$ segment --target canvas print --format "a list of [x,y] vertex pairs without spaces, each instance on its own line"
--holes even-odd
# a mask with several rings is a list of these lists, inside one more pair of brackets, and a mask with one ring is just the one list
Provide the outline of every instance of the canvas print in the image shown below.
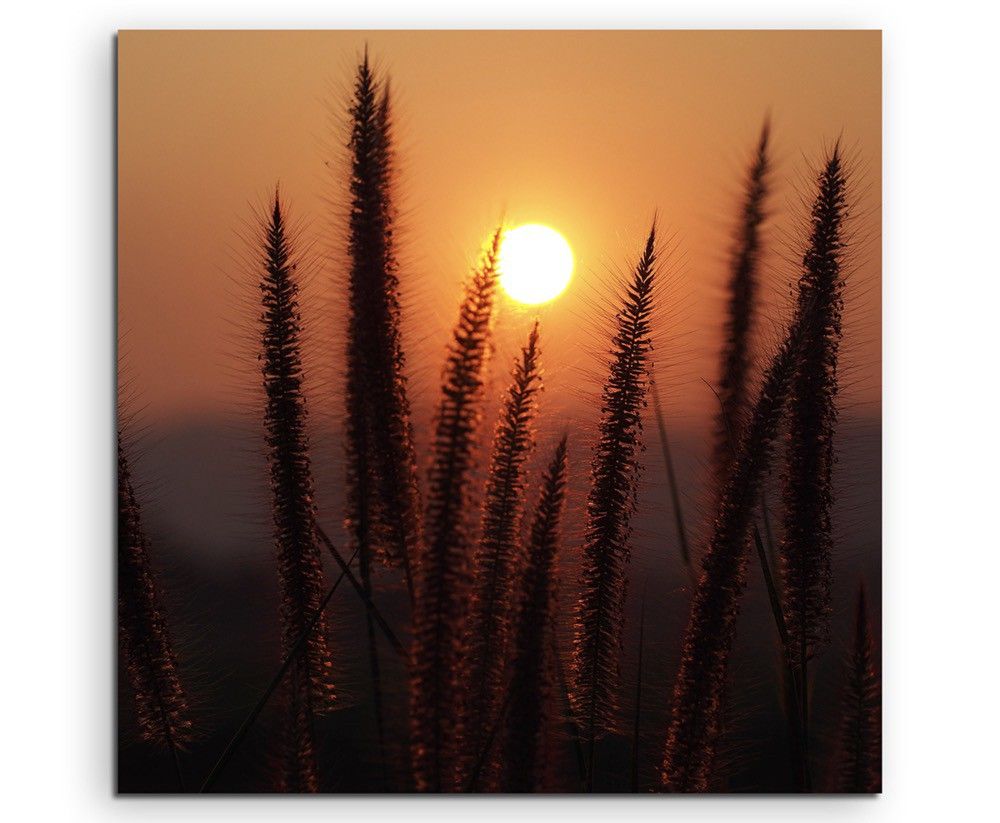
[[881,37],[874,31],[123,31],[118,36],[117,791],[125,793],[874,793],[881,792]]

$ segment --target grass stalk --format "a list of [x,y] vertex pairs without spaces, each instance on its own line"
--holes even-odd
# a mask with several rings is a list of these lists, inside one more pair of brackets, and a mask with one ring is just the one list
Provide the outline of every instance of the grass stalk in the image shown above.
[[666,469],[681,559],[692,585],[697,585],[697,576],[692,561],[681,502],[680,494],[671,453],[665,420],[658,392],[654,379],[651,374],[649,390],[652,396],[654,411],[664,462]]
[[641,720],[643,673],[645,610],[645,594],[642,600],[640,611],[640,621],[638,645],[638,656],[636,682],[635,702],[632,735],[631,782],[631,789],[634,794],[639,792],[639,764],[641,733]]
[[[246,737],[257,718],[266,706],[274,692],[278,688],[308,639],[309,634],[314,630],[331,599],[346,576],[346,572],[342,571],[322,599],[316,612],[311,617],[305,628],[293,645],[284,655],[281,664],[264,689],[251,710],[241,723],[199,789],[199,793],[206,793],[212,789]],[[352,563],[358,555],[356,551],[347,563]]]
[[[402,657],[406,657],[406,649],[380,611],[367,590],[350,569],[349,563],[345,562],[342,556],[326,533],[317,522],[315,526],[317,535],[326,546],[334,560],[360,598],[375,625],[380,629],[394,651]],[[360,550],[356,548],[355,553],[360,558]]]

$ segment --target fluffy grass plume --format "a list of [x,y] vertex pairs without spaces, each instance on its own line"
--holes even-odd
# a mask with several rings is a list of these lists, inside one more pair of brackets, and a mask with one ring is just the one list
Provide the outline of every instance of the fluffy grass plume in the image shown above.
[[384,255],[386,318],[381,378],[374,396],[377,404],[379,421],[374,430],[375,461],[383,516],[383,554],[390,565],[397,562],[402,564],[412,603],[413,593],[412,560],[420,554],[419,542],[422,534],[421,507],[410,409],[405,372],[405,357],[402,345],[398,267],[394,243],[395,208],[393,198],[394,162],[393,133],[389,85],[387,80],[383,87],[379,110],[379,128],[383,169],[381,181],[385,244]]
[[470,579],[469,560],[473,551],[467,514],[472,509],[469,491],[482,405],[484,368],[489,352],[501,233],[498,228],[466,286],[458,321],[449,343],[440,404],[437,412],[427,490],[424,549],[417,567],[411,670],[411,739],[413,770],[418,791],[448,791],[457,788],[455,748],[461,737],[461,697],[464,683],[461,664],[462,637]]
[[[388,87],[377,82],[366,52],[356,72],[352,105],[349,147],[351,154],[349,237],[348,246],[350,262],[345,387],[346,526],[353,547],[358,551],[360,581],[367,599],[373,596],[371,565],[375,557],[388,565],[401,565],[412,598],[411,561],[419,534],[419,506],[400,330],[399,282],[393,246],[392,161],[392,135]],[[369,666],[380,761],[384,772],[386,761],[381,668],[371,611],[366,611]]]
[[636,502],[642,443],[642,415],[647,389],[656,266],[655,229],[654,222],[615,319],[615,331],[611,341],[609,373],[603,387],[598,439],[594,448],[582,556],[580,594],[575,609],[572,681],[572,699],[588,748],[588,785],[592,786],[595,738],[614,728],[617,713],[622,622],[626,591],[626,566],[629,559],[630,521]]
[[820,320],[805,338],[792,386],[789,402],[789,437],[784,489],[784,539],[781,544],[781,570],[792,659],[799,663],[807,659],[817,645],[829,640],[831,531],[830,527],[831,481],[833,462],[833,432],[836,421],[837,359],[841,330],[842,295],[841,258],[843,250],[842,229],[846,214],[846,179],[839,147],[834,148],[818,177],[818,193],[812,208],[809,246],[803,257],[799,293],[800,307],[808,302]]
[[720,721],[727,669],[741,594],[745,586],[748,557],[748,537],[752,516],[767,467],[806,328],[814,319],[806,313],[797,316],[789,333],[764,374],[758,398],[752,408],[724,486],[709,543],[702,560],[703,570],[692,605],[675,682],[661,778],[667,791],[698,792],[708,791]]
[[389,565],[402,565],[412,595],[411,561],[418,551],[420,508],[400,327],[400,301],[398,267],[394,246],[395,209],[393,199],[393,133],[388,82],[378,82],[366,53],[357,69],[350,115],[352,128],[349,143],[351,158],[348,246],[350,265],[346,359],[346,439],[348,482],[348,528],[359,548],[363,571],[374,555]]
[[859,588],[857,601],[854,644],[846,669],[840,737],[840,755],[836,778],[836,791],[848,793],[876,793],[881,791],[881,704],[880,681],[875,665],[874,643],[868,617],[864,585]]
[[192,724],[187,697],[179,679],[176,658],[150,562],[148,539],[143,528],[140,507],[133,487],[128,460],[119,430],[117,441],[118,501],[118,560],[117,564],[119,647],[122,662],[132,690],[139,729],[143,740],[170,750],[180,780],[178,752],[192,737]]
[[501,753],[502,773],[500,787],[503,792],[534,792],[540,790],[544,772],[543,740],[552,698],[550,645],[556,589],[556,561],[560,540],[560,524],[567,486],[567,448],[565,435],[559,443],[542,481],[541,491],[532,521],[521,588],[522,596],[517,612],[511,660],[511,677]]
[[716,416],[715,427],[713,466],[716,490],[722,489],[732,457],[732,443],[731,430],[739,431],[743,423],[748,397],[751,362],[750,348],[756,295],[759,276],[758,271],[761,240],[761,226],[765,218],[765,204],[769,189],[768,179],[771,166],[769,155],[770,123],[765,120],[744,181],[743,198],[739,221],[731,254],[721,357],[721,370],[717,388],[720,407]]
[[818,175],[817,192],[810,215],[810,235],[799,284],[799,312],[807,305],[817,318],[804,336],[788,402],[788,438],[783,493],[784,538],[780,547],[781,572],[790,661],[798,667],[798,704],[805,785],[808,789],[809,736],[808,663],[818,647],[829,641],[831,601],[831,482],[834,459],[833,439],[836,420],[837,362],[841,333],[843,228],[847,210],[846,193],[847,182],[840,147],[836,144]]
[[[260,361],[266,398],[264,416],[270,473],[273,523],[281,594],[282,653],[288,654],[319,609],[324,592],[321,557],[314,526],[314,500],[306,424],[306,412],[300,344],[301,324],[293,249],[280,196],[276,190],[270,211],[260,227],[261,352]],[[317,790],[312,717],[330,708],[335,700],[331,658],[326,638],[326,622],[321,616],[294,662],[290,675],[290,720],[284,788],[297,793]]]
[[515,364],[495,432],[483,506],[480,539],[475,558],[474,587],[468,636],[464,653],[467,661],[466,742],[466,757],[475,758],[483,745],[486,729],[497,714],[502,693],[513,608],[513,586],[521,564],[518,535],[524,496],[524,464],[534,444],[533,422],[536,412],[536,397],[541,387],[539,366],[538,327],[536,322]]

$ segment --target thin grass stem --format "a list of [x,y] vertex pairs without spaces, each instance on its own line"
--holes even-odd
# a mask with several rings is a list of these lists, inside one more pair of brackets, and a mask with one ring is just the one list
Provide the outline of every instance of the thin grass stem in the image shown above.
[[[213,787],[245,738],[259,715],[265,707],[274,692],[282,682],[297,654],[302,650],[310,634],[319,622],[321,615],[347,573],[343,571],[328,590],[315,614],[311,617],[305,629],[299,636],[292,647],[285,655],[280,666],[261,694],[256,703],[230,740],[199,789],[199,793],[206,793]],[[348,562],[353,562],[357,556],[356,550]]]

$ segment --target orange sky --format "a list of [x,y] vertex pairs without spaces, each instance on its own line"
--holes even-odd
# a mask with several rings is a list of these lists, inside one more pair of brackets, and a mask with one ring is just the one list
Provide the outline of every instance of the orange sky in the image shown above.
[[[788,290],[798,193],[805,190],[808,167],[839,134],[858,159],[858,251],[851,274],[845,329],[845,402],[864,413],[877,413],[880,382],[881,49],[879,32],[378,32],[124,32],[119,35],[119,314],[127,376],[146,421],[229,411],[241,402],[238,340],[254,316],[241,301],[254,282],[234,259],[249,209],[279,181],[296,215],[310,223],[309,236],[335,246],[334,217],[323,196],[342,197],[334,181],[343,178],[343,115],[354,64],[366,42],[396,90],[405,220],[403,281],[407,299],[406,336],[416,393],[432,394],[463,276],[481,241],[502,213],[509,223],[546,222],[566,235],[577,257],[577,275],[566,294],[541,311],[551,397],[579,397],[580,371],[589,369],[595,302],[602,303],[608,278],[637,252],[655,209],[664,234],[671,236],[670,286],[663,293],[657,365],[674,414],[694,420],[710,415],[713,400],[700,379],[714,379],[725,257],[743,162],[767,110],[774,119],[777,169],[768,261],[768,318]],[[318,335],[339,351],[339,323],[328,300],[337,271],[336,254],[309,288],[306,306]],[[526,328],[530,313],[501,308],[498,379],[510,368],[507,355]]]

